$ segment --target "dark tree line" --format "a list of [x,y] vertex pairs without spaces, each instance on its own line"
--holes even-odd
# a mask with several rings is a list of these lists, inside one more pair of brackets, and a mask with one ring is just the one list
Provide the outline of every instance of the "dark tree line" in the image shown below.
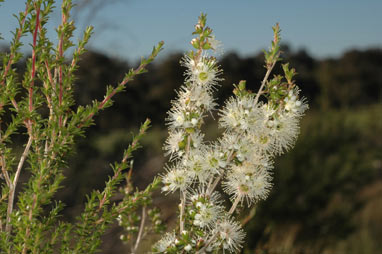
[[[369,105],[382,102],[382,49],[356,50],[348,51],[341,57],[337,59],[314,59],[304,49],[296,52],[290,51],[288,47],[284,46],[284,53],[282,57],[291,64],[298,72],[296,83],[302,88],[302,93],[308,100],[311,107],[316,110],[325,110],[330,108],[341,109]],[[169,107],[169,102],[175,95],[174,91],[183,81],[183,69],[179,64],[182,54],[172,54],[165,59],[150,66],[149,74],[142,76],[127,86],[127,92],[116,98],[116,108],[112,112],[101,117],[117,117],[115,113],[119,110],[123,112],[123,119],[115,119],[117,124],[124,127],[126,122],[139,122],[146,117],[152,118],[153,122],[161,124]],[[124,73],[132,64],[115,60],[101,54],[89,51],[83,58],[78,74],[79,76],[77,90],[78,101],[82,104],[90,102],[93,98],[100,98],[104,90],[105,84],[115,84],[120,80]],[[232,84],[244,79],[252,90],[256,90],[260,83],[265,72],[262,54],[250,57],[242,58],[232,51],[220,59],[221,66],[224,71],[222,76],[224,80],[216,95],[219,99],[220,105],[229,96],[233,88]],[[276,72],[282,72],[280,67]],[[105,119],[105,123],[111,123]]]

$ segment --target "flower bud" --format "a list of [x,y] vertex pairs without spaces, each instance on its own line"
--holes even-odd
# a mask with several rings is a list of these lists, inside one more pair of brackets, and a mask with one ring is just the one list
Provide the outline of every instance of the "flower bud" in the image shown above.
[[208,50],[212,48],[210,43],[209,42],[205,42],[207,43],[204,43],[202,48],[205,50]]
[[202,27],[199,23],[195,25],[195,32],[199,34],[203,31],[203,28]]
[[195,49],[199,49],[200,47],[200,43],[198,39],[197,38],[193,38],[195,39],[192,39],[190,43],[191,43],[191,44]]

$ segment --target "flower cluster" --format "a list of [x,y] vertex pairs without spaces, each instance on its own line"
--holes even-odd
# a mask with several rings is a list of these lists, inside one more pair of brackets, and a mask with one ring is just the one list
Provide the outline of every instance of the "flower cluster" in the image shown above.
[[[195,50],[185,55],[181,62],[185,69],[185,82],[178,92],[177,99],[173,101],[167,119],[169,135],[164,146],[166,154],[170,156],[172,165],[166,165],[166,173],[162,175],[163,186],[162,191],[168,193],[180,192],[179,235],[174,232],[166,235],[154,246],[154,253],[211,253],[219,249],[225,252],[238,252],[242,246],[244,234],[240,224],[234,219],[234,213],[238,205],[250,205],[267,198],[272,186],[272,173],[274,157],[283,153],[293,146],[299,132],[299,120],[308,107],[304,98],[299,98],[300,91],[293,81],[294,69],[289,69],[288,63],[283,66],[285,76],[276,76],[272,79],[268,80],[270,74],[279,57],[279,46],[280,40],[278,24],[274,28],[275,34],[271,49],[265,55],[267,72],[258,92],[254,93],[247,90],[245,80],[235,85],[234,94],[219,111],[219,127],[223,129],[222,137],[215,142],[205,142],[201,127],[207,114],[217,107],[213,97],[213,93],[221,79],[221,71],[216,59],[208,54],[208,50],[216,50],[218,44],[210,28],[206,26],[206,16],[201,14],[193,34],[199,36],[190,41]],[[231,197],[232,207],[226,211],[222,197],[215,189],[220,183],[223,191]]]

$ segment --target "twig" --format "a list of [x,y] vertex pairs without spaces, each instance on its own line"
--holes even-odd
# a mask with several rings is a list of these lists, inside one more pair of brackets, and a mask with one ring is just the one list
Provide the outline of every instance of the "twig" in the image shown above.
[[[184,230],[184,214],[186,198],[186,194],[185,191],[180,191],[180,199],[181,201],[180,206],[181,204],[179,220],[180,222],[179,227],[180,233],[181,235]],[[188,157],[190,152],[191,144],[191,137],[192,136],[188,135],[187,140],[186,153],[186,157]]]
[[206,243],[201,249],[196,252],[196,254],[201,254],[206,252],[204,252],[206,249],[212,242],[217,236],[219,234],[215,233]]
[[241,225],[244,226],[255,216],[256,212],[256,208],[254,207],[253,207],[250,212],[245,218],[241,220]]
[[228,213],[231,215],[235,210],[241,199],[241,195],[240,195],[238,196],[237,196]]
[[31,81],[29,89],[29,112],[31,113],[33,110],[33,95],[34,81],[36,69],[36,53],[37,35],[38,29],[40,21],[39,22],[40,10],[40,6],[37,6],[36,11],[36,21],[34,30],[33,35],[32,57],[32,64],[31,77]]
[[210,188],[207,190],[207,194],[208,196],[211,195],[215,188],[216,188],[222,177],[222,175],[219,175],[215,180]]
[[[31,221],[32,221],[33,215],[33,210],[35,207],[37,203],[37,198],[36,194],[34,194],[33,199],[33,204],[31,208],[29,210],[28,220]],[[26,239],[28,239],[30,235],[30,226],[28,223],[26,230]],[[25,240],[22,252],[22,254],[26,254],[27,252],[27,243]]]
[[[121,162],[123,162],[121,164],[116,170],[111,180],[115,180],[119,175],[123,169],[124,169],[122,165],[130,158],[131,154],[131,152],[126,152]],[[142,135],[145,134],[146,130],[147,130],[147,126],[145,127],[141,127],[141,128],[138,135],[136,136],[130,146],[131,151],[132,151],[136,148],[135,147],[139,145],[139,140]],[[107,199],[107,191],[106,188],[103,192],[103,197],[99,204],[98,211],[100,211],[104,205]],[[147,119],[145,123],[150,120]],[[143,126],[145,125],[144,123]]]
[[[207,195],[211,195],[213,191],[214,191],[221,179],[222,179],[223,175],[222,174],[218,176],[213,183],[212,186],[209,187],[207,191]],[[229,155],[227,159],[226,164],[228,165],[229,163],[233,158],[234,153],[233,150],[232,150]]]
[[7,171],[6,168],[6,162],[4,156],[1,156],[1,161],[2,173],[6,181],[7,186],[10,187],[11,185],[12,184]]
[[22,155],[19,162],[16,172],[15,177],[13,181],[13,184],[14,188],[16,187],[21,170],[22,167],[29,152],[31,144],[32,144],[32,136],[30,135],[26,146]]
[[[141,63],[138,68],[134,70],[132,75],[127,75],[113,90],[108,96],[104,98],[100,104],[98,105],[97,110],[96,112],[92,112],[78,125],[78,128],[81,128],[83,124],[91,119],[92,119],[95,114],[95,113],[104,108],[106,103],[117,93],[121,86],[122,87],[123,87],[131,80],[137,75],[141,73],[142,70],[144,70],[148,63]],[[156,54],[151,54],[148,59],[149,63],[150,62],[156,57],[158,53],[154,53]],[[161,48],[163,44],[162,40],[159,44]]]
[[10,216],[13,210],[14,197],[17,184],[20,173],[26,158],[27,158],[32,142],[32,137],[30,134],[27,144],[21,157],[17,168],[13,183],[11,183],[9,197],[8,203],[7,216],[6,231],[9,232],[11,231],[10,218]]
[[184,213],[185,207],[186,195],[184,191],[181,191],[181,195],[180,199],[181,197],[181,201],[180,218],[180,233],[181,235],[184,230]]
[[[254,102],[256,105],[258,101],[260,96],[262,93],[262,91],[269,77],[269,76],[277,61],[273,61],[273,62],[271,66],[267,68],[267,71],[265,75],[261,85],[255,98]],[[278,53],[276,57],[277,60],[280,53]]]
[[136,241],[136,242],[132,251],[132,254],[134,254],[137,250],[143,235],[145,222],[146,218],[146,206],[143,206],[142,211],[142,215],[141,222],[138,234]]
[[[65,40],[64,33],[65,25],[66,25],[68,17],[67,11],[65,9],[68,1],[63,1],[61,9],[62,14],[61,17],[62,20],[61,25],[61,35],[58,44],[58,54],[55,59],[61,61],[63,57],[64,49],[63,50],[64,42],[64,38]],[[63,64],[59,64],[58,70],[59,88],[59,106],[61,109],[63,97],[63,70],[62,68]],[[62,124],[62,116],[60,113],[59,120],[59,125],[61,128]]]

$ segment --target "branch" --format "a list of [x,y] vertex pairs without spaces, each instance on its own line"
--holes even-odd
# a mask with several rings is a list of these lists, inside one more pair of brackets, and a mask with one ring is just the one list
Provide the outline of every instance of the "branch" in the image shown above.
[[184,230],[184,212],[185,208],[186,194],[184,191],[181,191],[181,204],[180,217],[179,215],[180,219],[180,233],[181,235]]
[[158,54],[161,50],[164,43],[163,41],[162,41],[158,43],[158,44],[153,50],[151,54],[148,59],[143,59],[140,65],[137,69],[133,70],[130,71],[125,77],[103,100],[97,107],[95,111],[90,113],[78,126],[78,129],[82,127],[84,123],[92,119],[97,112],[105,108],[106,105],[116,93],[117,93],[130,81],[137,75],[142,73],[146,71],[146,66],[153,61]]
[[7,186],[10,187],[12,184],[7,171],[6,168],[6,162],[4,157],[2,154],[0,163],[2,168],[2,173],[6,181]]
[[19,176],[24,163],[26,158],[27,158],[32,142],[32,137],[30,134],[27,144],[21,157],[17,168],[13,183],[11,183],[9,196],[8,203],[7,215],[6,232],[10,233],[11,229],[10,221],[10,217],[13,210],[14,198],[16,188]]
[[36,52],[37,34],[39,25],[40,21],[39,22],[40,10],[40,6],[37,6],[36,9],[36,21],[34,30],[33,35],[32,57],[32,64],[31,77],[31,81],[29,89],[29,112],[31,113],[33,110],[33,94],[34,82],[36,67],[35,63],[36,61]]
[[281,41],[280,34],[280,28],[278,23],[276,23],[276,25],[272,27],[274,33],[274,37],[273,39],[271,48],[269,52],[265,52],[265,59],[267,70],[267,71],[260,87],[254,101],[256,105],[258,101],[264,87],[269,77],[269,76],[277,61],[279,61],[280,51],[280,39]]
[[256,212],[256,207],[253,207],[250,211],[250,212],[246,217],[241,220],[241,225],[244,226],[255,216]]
[[[258,101],[260,96],[262,93],[262,91],[269,77],[269,76],[277,61],[274,61],[271,66],[267,68],[267,71],[261,84],[261,86],[258,91],[258,94],[257,92],[254,102],[256,105]],[[276,59],[277,59],[280,53],[278,53],[276,57]]]
[[201,249],[196,252],[196,254],[204,254],[205,252],[205,251],[212,242],[217,236],[219,234],[215,233],[206,243]]
[[144,226],[146,218],[146,206],[143,206],[142,211],[142,215],[141,222],[137,238],[136,242],[133,249],[132,250],[132,254],[133,254],[137,251],[140,241],[141,241],[144,230]]
[[[24,163],[28,155],[32,142],[32,127],[31,129],[32,120],[30,119],[26,123],[28,130],[29,134],[29,138],[27,144],[19,162],[13,181],[10,185],[10,190],[8,203],[7,214],[7,218],[6,231],[11,232],[10,217],[13,211],[14,200],[16,188],[21,171]],[[36,6],[36,21],[34,30],[33,34],[32,57],[31,80],[30,86],[28,90],[29,104],[29,112],[31,113],[33,110],[33,91],[36,68],[35,61],[36,63],[36,55],[37,35],[40,22],[39,18],[40,16],[40,6]]]
[[[133,141],[125,153],[120,165],[119,166],[115,171],[114,175],[113,176],[109,182],[112,182],[116,180],[119,176],[123,169],[125,169],[124,164],[125,166],[126,161],[130,158],[133,151],[137,149],[139,144],[139,140],[141,139],[142,135],[144,135],[149,126],[151,120],[147,119],[141,127],[138,134],[133,140]],[[103,192],[103,197],[100,201],[98,209],[99,212],[101,210],[107,200],[108,196],[109,190],[106,185],[106,187]]]
[[241,195],[237,196],[228,213],[231,215],[232,215],[235,210],[241,199]]
[[[215,189],[222,178],[223,176],[223,174],[220,174],[215,180],[212,185],[212,186],[209,187],[207,191],[207,195],[211,195],[212,193]],[[234,156],[234,152],[232,149],[227,159],[226,165],[228,165],[230,163]]]
[[[60,63],[58,72],[59,84],[59,107],[61,107],[62,103],[63,92],[62,75],[62,63],[61,65]],[[64,35],[62,34],[59,41],[59,58],[60,60],[63,56],[63,39]],[[61,128],[62,124],[62,115],[60,115],[59,118],[59,125]],[[62,20],[63,18],[62,24],[65,24],[66,21],[65,16],[66,15],[62,14]]]
[[30,148],[30,147],[32,143],[32,136],[30,135],[26,146],[22,155],[19,162],[16,172],[15,177],[13,181],[13,186],[16,187],[20,173],[26,158],[27,158]]

